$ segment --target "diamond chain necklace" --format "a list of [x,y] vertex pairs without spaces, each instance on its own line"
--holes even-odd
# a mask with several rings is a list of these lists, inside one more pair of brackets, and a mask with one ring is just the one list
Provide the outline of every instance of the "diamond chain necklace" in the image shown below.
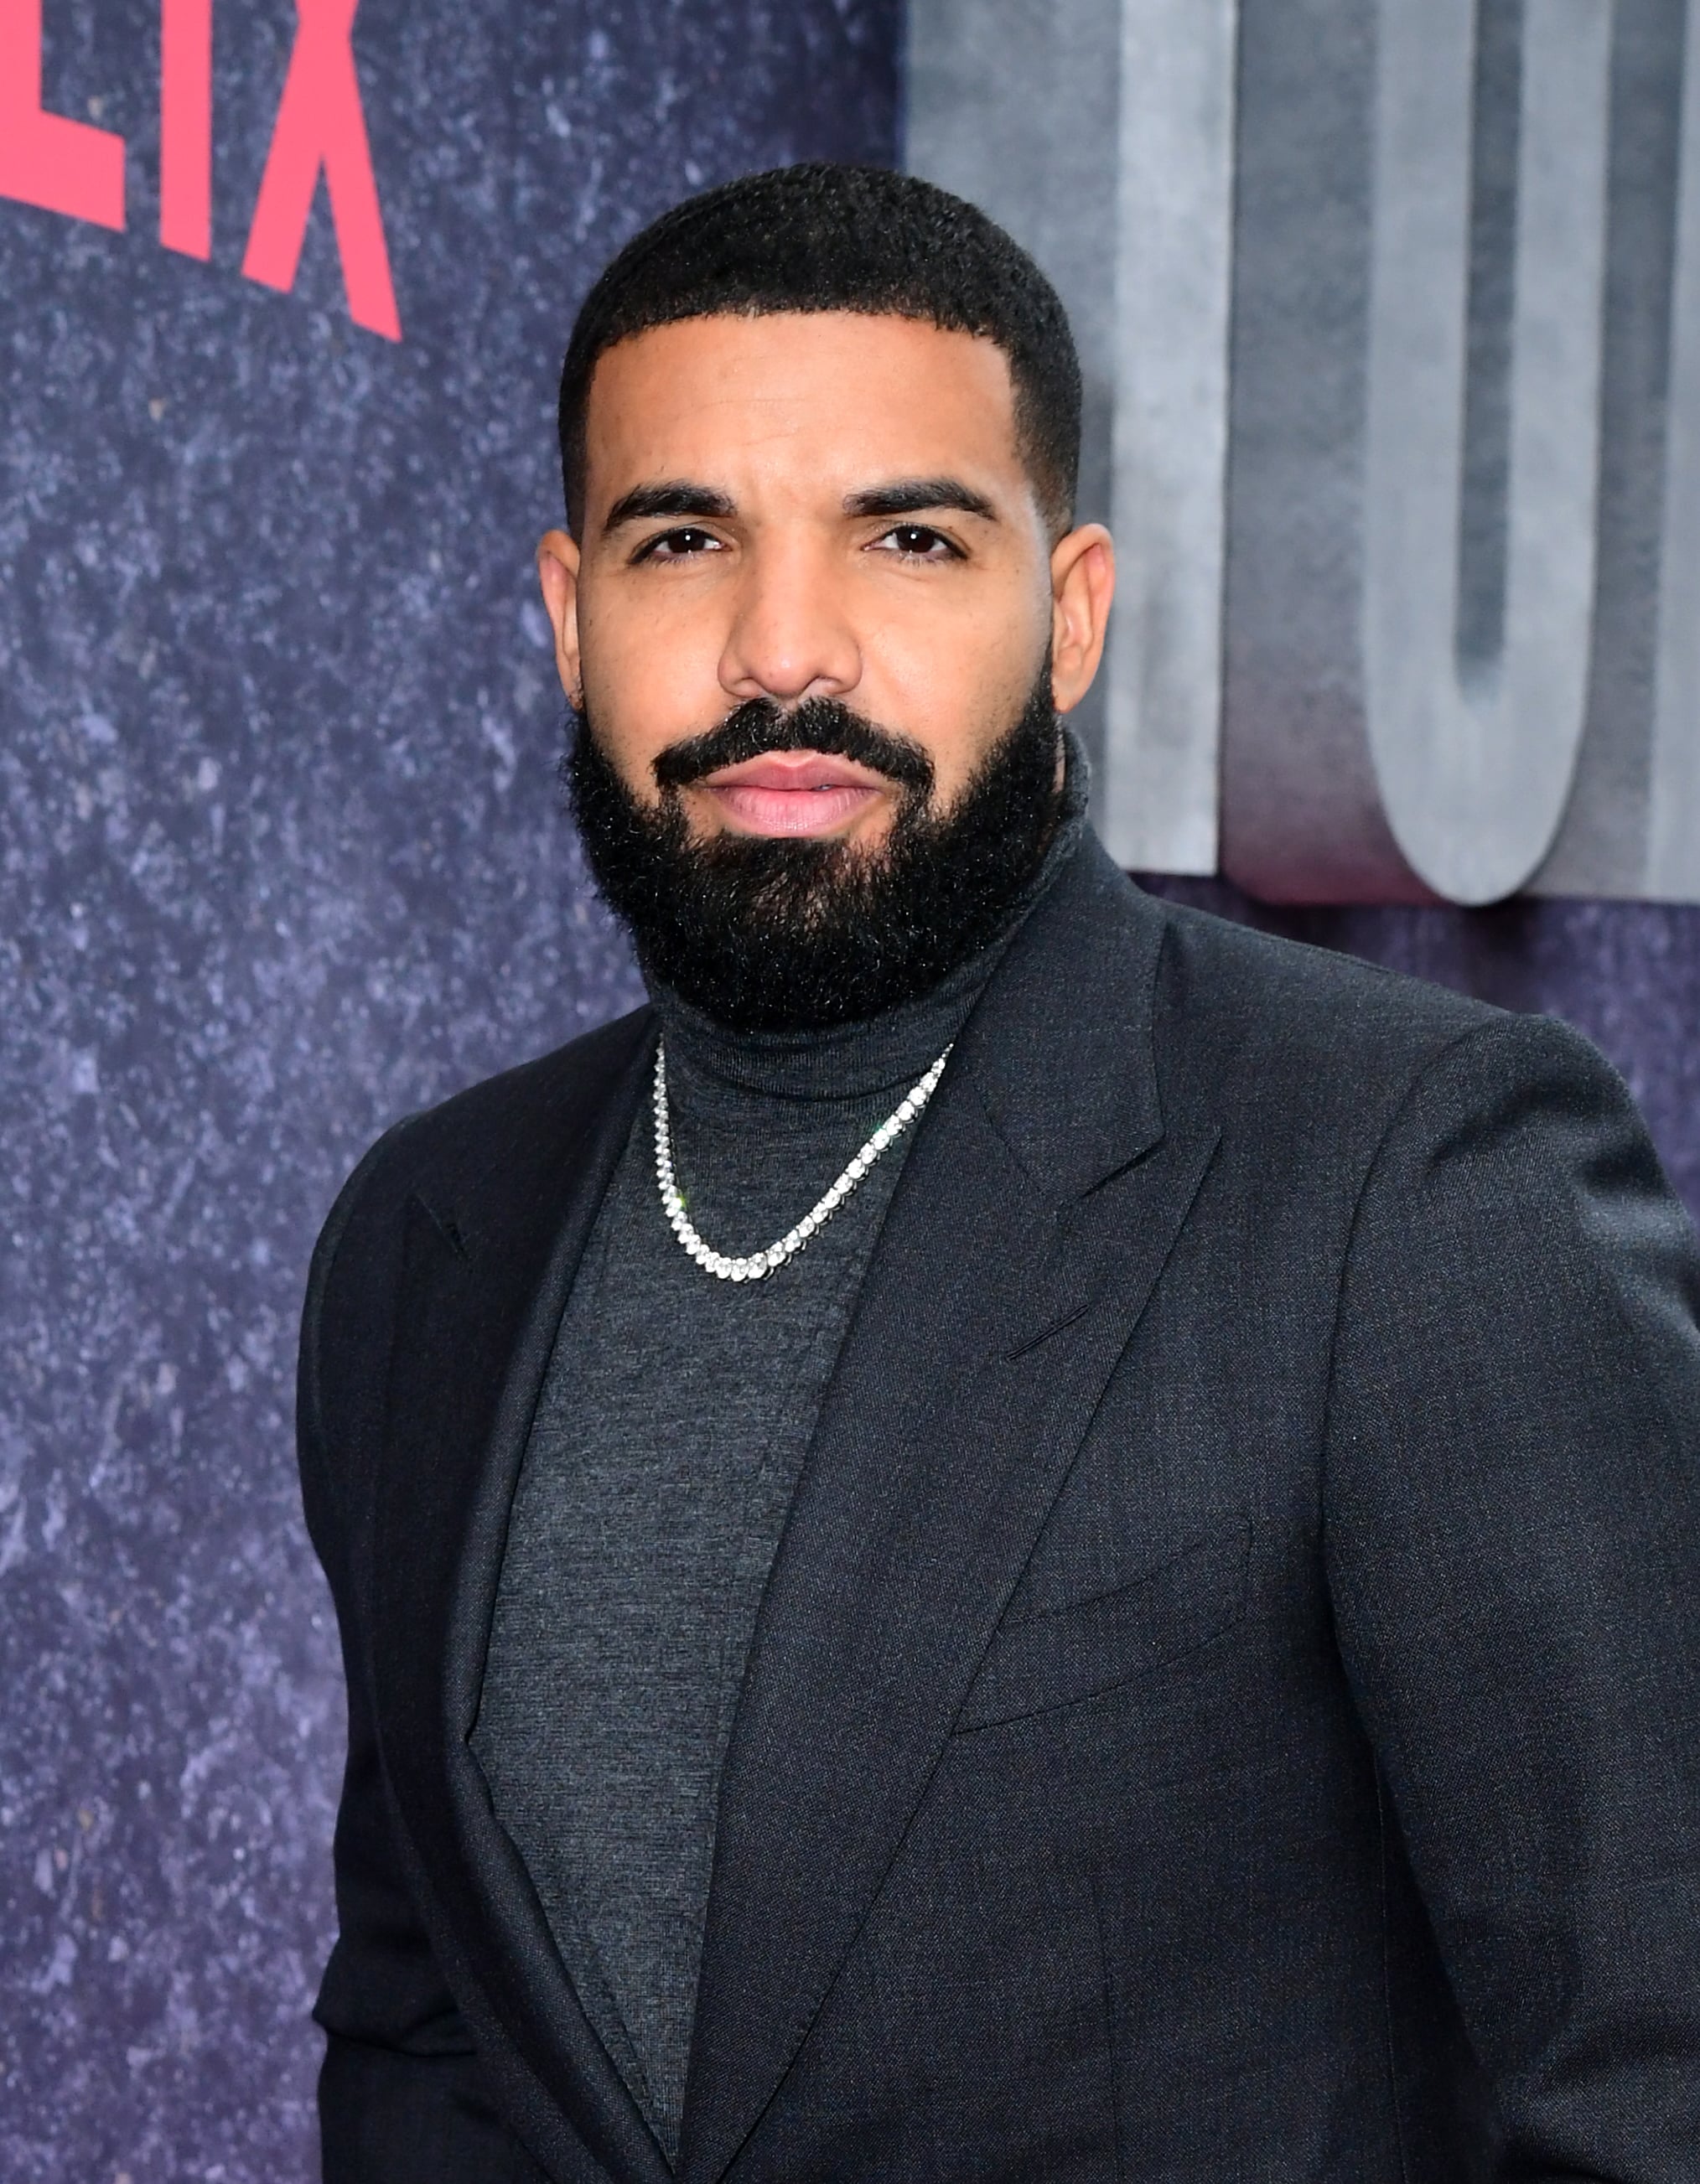
[[786,1235],[768,1249],[741,1258],[716,1252],[704,1240],[687,1216],[674,1172],[667,1104],[665,1045],[658,1046],[654,1082],[655,1149],[657,1180],[665,1215],[681,1245],[699,1267],[717,1278],[739,1282],[763,1279],[797,1254],[853,1191],[890,1143],[920,1115],[935,1089],[951,1049],[948,1045],[886,1121],[878,1126],[822,1197]]

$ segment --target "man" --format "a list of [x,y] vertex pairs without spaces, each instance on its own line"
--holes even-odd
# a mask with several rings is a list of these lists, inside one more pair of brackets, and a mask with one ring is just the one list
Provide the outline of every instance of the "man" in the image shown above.
[[1700,2175],[1699,1259],[1622,1086],[1577,1036],[1147,900],[1084,833],[1084,761],[1059,725],[1098,666],[1112,583],[1107,535],[1073,521],[1079,380],[1061,306],[1033,265],[978,212],[912,179],[811,166],[741,181],[682,206],[627,248],[586,302],[565,365],[560,419],[570,527],[543,538],[538,567],[577,728],[570,781],[593,868],[637,943],[652,1006],[397,1128],[363,1162],[326,1226],[307,1303],[300,1410],[306,1505],[345,1637],[351,1747],[336,1849],[341,1933],[320,1997],[329,2183],[1081,2180],[1691,2180]]

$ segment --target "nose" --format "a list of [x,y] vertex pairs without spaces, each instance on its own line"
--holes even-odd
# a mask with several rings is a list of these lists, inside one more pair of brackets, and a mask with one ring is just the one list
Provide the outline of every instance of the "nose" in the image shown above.
[[835,577],[830,555],[806,538],[767,541],[747,558],[719,668],[722,687],[738,701],[765,696],[789,706],[815,697],[841,698],[859,682],[861,666],[861,647]]

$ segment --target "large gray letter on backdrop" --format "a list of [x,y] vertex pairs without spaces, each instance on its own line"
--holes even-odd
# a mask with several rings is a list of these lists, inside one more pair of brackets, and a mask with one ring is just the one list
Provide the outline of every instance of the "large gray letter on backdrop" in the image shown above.
[[1594,560],[1609,21],[1598,0],[1547,0],[1526,16],[1513,287],[1502,616],[1495,657],[1469,660],[1459,643],[1469,326],[1474,0],[1381,0],[1377,20],[1376,160],[1370,277],[1363,635],[1369,749],[1390,828],[1410,867],[1438,894],[1466,903],[1499,899],[1527,881],[1551,845],[1565,808],[1585,720]]
[[911,0],[911,164],[984,201],[1049,265],[1082,328],[1123,576],[1106,677],[1099,824],[1126,863],[1184,873],[1224,868],[1254,893],[1289,900],[1491,900],[1515,890],[1700,899],[1700,620],[1688,606],[1700,546],[1700,112],[1685,0]]

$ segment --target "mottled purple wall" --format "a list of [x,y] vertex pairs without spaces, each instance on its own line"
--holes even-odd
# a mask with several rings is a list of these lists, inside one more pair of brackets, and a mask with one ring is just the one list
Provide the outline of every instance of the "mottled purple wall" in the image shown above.
[[238,273],[295,18],[287,0],[217,14],[215,234],[209,265],[165,253],[156,242],[158,8],[148,0],[52,0],[46,102],[129,138],[129,231],[117,236],[0,202],[0,1097],[4,1145],[0,1379],[0,2174],[8,2184],[285,2184],[315,2175],[309,2111],[319,2042],[306,2013],[330,1930],[328,1847],[343,1721],[331,1619],[299,1520],[290,1435],[293,1334],[307,1251],[342,1173],[383,1122],[625,1006],[634,990],[626,955],[588,903],[553,783],[560,718],[529,558],[558,501],[550,454],[553,375],[577,298],[610,250],[663,204],[718,176],[809,153],[894,156],[896,0],[362,1],[356,43],[405,340],[399,348],[349,325],[322,192],[294,294],[263,291]]

